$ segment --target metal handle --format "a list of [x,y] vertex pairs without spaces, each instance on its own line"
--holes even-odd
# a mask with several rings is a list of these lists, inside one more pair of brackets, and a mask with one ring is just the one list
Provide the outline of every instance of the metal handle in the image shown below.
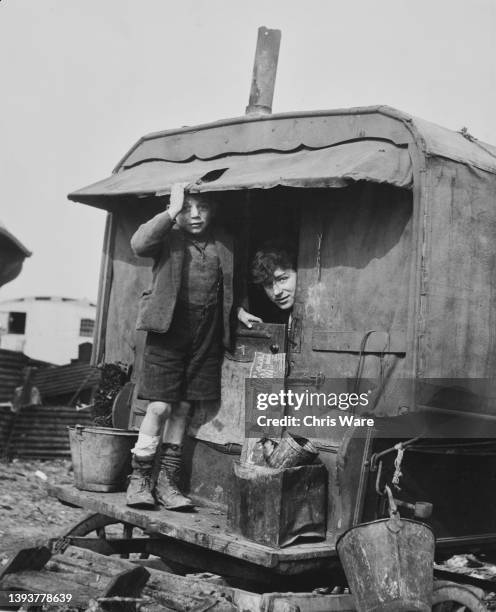
[[433,510],[433,504],[429,502],[417,501],[413,503],[409,503],[401,500],[395,499],[396,505],[402,507],[404,507],[413,512],[415,518],[425,519],[431,517]]
[[272,334],[264,330],[250,329],[241,329],[241,328],[236,331],[236,337],[251,338],[259,338],[270,339]]
[[394,533],[398,533],[403,527],[399,513],[393,496],[391,490],[387,484],[385,488],[388,497],[390,518],[387,525],[388,530]]

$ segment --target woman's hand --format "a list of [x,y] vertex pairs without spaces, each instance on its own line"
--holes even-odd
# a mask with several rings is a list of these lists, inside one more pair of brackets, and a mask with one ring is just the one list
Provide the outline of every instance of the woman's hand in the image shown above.
[[256,316],[249,313],[243,308],[239,306],[237,314],[238,320],[244,324],[247,328],[252,328],[254,322],[258,322],[263,323],[262,319]]

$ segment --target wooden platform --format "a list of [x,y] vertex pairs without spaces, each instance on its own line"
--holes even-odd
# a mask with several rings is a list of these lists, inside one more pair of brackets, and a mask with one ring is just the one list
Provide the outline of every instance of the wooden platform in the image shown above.
[[337,561],[337,554],[333,545],[328,541],[298,544],[281,549],[277,549],[255,543],[229,531],[226,524],[226,516],[217,509],[202,507],[195,512],[189,513],[174,512],[161,509],[147,511],[130,508],[125,504],[125,493],[101,493],[81,491],[72,486],[48,484],[48,493],[60,500],[141,528],[150,534],[164,536],[194,546],[268,569],[280,574],[295,574],[327,568]]

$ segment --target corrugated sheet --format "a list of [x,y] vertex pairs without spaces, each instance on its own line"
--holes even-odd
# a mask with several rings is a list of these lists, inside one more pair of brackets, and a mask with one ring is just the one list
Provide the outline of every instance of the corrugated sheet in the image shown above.
[[37,368],[29,382],[38,389],[42,397],[42,401],[49,401],[51,397],[55,397],[68,394],[72,394],[87,389],[97,387],[101,374],[100,370],[93,366],[78,363],[61,366],[53,366],[44,362],[31,359],[23,353],[0,349],[0,402],[12,402],[16,388],[22,385],[25,377],[25,368],[30,367]]
[[33,376],[32,383],[39,391],[43,402],[47,401],[49,398],[72,393],[97,386],[102,372],[98,368],[85,364],[70,364],[68,365],[39,369]]
[[0,406],[0,455],[2,454],[5,448],[5,444],[8,436],[10,425],[12,420],[13,414],[9,406]]
[[15,389],[22,384],[24,377],[24,369],[29,366],[45,366],[49,364],[31,359],[21,352],[12,351],[4,349],[0,349],[0,402],[10,402],[13,398]]
[[68,432],[67,427],[79,424],[89,426],[92,422],[90,412],[86,410],[77,411],[73,408],[69,408],[65,406],[31,406],[22,408],[19,414],[15,415],[4,407],[0,409],[0,442],[3,455],[5,450],[6,434],[12,425],[12,430],[9,438],[8,456],[11,458],[16,457],[45,459],[70,456],[70,450]]
[[[167,161],[149,161],[115,174],[104,180],[71,194],[70,198],[79,201],[105,196],[146,195],[169,192],[171,184],[178,182],[196,183],[188,189],[193,192],[267,188],[278,186],[327,188],[331,187],[344,187],[351,182],[363,180],[409,188],[413,183],[410,157],[407,149],[386,142],[373,140],[362,140],[316,150],[306,149],[290,153],[276,152],[262,152],[245,155],[233,155],[206,161],[195,159],[187,163],[178,163]],[[210,177],[200,180],[211,172]]]

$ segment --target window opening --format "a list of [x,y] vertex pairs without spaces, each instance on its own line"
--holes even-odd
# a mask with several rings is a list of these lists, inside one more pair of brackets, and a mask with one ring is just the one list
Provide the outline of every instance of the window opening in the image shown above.
[[79,335],[85,337],[92,337],[93,335],[95,322],[93,319],[83,318],[80,323],[80,330]]
[[8,334],[15,334],[22,335],[25,333],[26,321],[26,312],[10,312],[8,322]]

